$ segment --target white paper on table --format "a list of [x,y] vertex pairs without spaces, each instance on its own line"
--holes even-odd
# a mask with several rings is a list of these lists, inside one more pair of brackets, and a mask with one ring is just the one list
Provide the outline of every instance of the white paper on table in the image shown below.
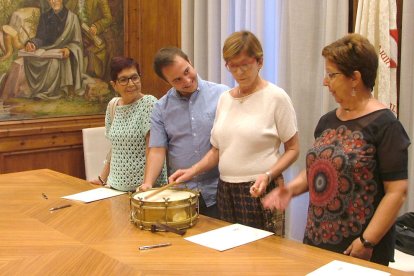
[[358,265],[348,263],[336,260],[331,262],[306,275],[308,276],[333,276],[331,275],[340,276],[356,275],[373,276],[383,276],[390,275],[390,273],[370,268],[365,267]]
[[83,192],[61,197],[66,199],[73,200],[81,201],[86,203],[116,196],[126,193],[127,192],[118,191],[113,189],[107,188],[96,188],[98,189],[94,189]]
[[274,233],[262,230],[239,224],[234,224],[220,228],[200,234],[185,238],[187,240],[219,251],[223,251],[232,248],[255,241],[264,238],[273,234]]

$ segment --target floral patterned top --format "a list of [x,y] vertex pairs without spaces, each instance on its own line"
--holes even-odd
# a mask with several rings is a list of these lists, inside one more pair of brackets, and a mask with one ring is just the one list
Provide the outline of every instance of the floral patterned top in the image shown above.
[[[304,243],[341,253],[351,244],[353,240],[362,234],[373,216],[379,203],[384,196],[384,181],[389,181],[407,179],[408,153],[407,149],[410,144],[409,138],[402,125],[388,109],[382,109],[353,120],[341,121],[336,115],[336,110],[327,113],[319,121],[314,133],[315,141],[312,148],[307,152],[306,165],[310,199],[304,239]],[[387,262],[393,259],[394,245],[394,227],[392,227],[374,249],[371,261],[376,262]]]

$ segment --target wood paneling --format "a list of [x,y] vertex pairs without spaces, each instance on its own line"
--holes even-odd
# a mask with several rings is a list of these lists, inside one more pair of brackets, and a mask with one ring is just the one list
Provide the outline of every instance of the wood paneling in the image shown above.
[[[157,77],[152,68],[153,60],[155,53],[161,48],[167,46],[172,46],[181,47],[181,0],[141,0],[139,1],[130,1],[129,6],[129,15],[131,20],[137,20],[131,25],[130,23],[128,50],[129,55],[139,60],[142,72],[142,81],[144,93],[151,94],[159,98],[169,89],[169,85]],[[137,26],[138,30],[135,29]]]
[[104,122],[103,116],[97,115],[95,116],[69,117],[38,120],[8,121],[0,123],[0,173],[15,172],[34,169],[48,168],[82,178],[85,177],[82,140],[82,129],[92,127],[102,126]]
[[[81,178],[85,177],[82,140],[82,128],[104,126],[104,114],[95,116],[68,117],[45,119],[13,121],[0,121],[0,173],[5,173],[44,168],[48,168]],[[141,68],[144,93],[153,95],[159,98],[169,89],[168,85],[157,77],[152,69],[152,61],[155,53],[159,48],[170,45],[180,47],[181,35],[181,0],[124,0],[125,16],[125,55],[135,58],[140,64]]]

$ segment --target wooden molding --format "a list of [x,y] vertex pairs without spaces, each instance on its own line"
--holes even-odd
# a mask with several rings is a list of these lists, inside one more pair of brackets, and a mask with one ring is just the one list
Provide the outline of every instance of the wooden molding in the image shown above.
[[[0,122],[0,138],[8,137],[25,136],[37,134],[43,134],[61,132],[81,131],[83,128],[98,127],[104,125],[104,121],[105,115],[94,115],[90,116],[79,116],[65,117],[42,119],[25,120],[13,121],[8,121]],[[2,150],[0,147],[0,151]]]

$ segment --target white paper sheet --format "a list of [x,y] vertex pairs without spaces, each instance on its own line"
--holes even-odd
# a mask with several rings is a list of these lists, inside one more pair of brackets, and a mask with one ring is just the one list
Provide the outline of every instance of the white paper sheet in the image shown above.
[[333,276],[331,275],[340,276],[358,275],[371,276],[385,276],[390,275],[390,273],[370,268],[365,267],[358,265],[348,263],[336,260],[335,260],[306,275],[309,276]]
[[90,190],[83,192],[61,197],[63,198],[71,200],[75,200],[80,201],[87,203],[94,201],[95,201],[120,195],[125,193],[126,192],[118,191],[113,189],[107,188],[98,188],[96,189]]
[[235,224],[224,227],[220,228],[200,234],[185,238],[187,240],[219,251],[223,251],[232,248],[255,241],[274,234],[270,232],[250,227],[239,224]]

